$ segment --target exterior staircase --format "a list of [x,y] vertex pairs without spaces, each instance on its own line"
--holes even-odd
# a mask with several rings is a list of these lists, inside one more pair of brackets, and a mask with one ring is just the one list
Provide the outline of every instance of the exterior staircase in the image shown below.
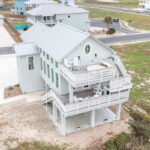
[[47,92],[42,96],[41,103],[44,104],[53,100],[52,95],[52,93],[50,89],[48,92]]

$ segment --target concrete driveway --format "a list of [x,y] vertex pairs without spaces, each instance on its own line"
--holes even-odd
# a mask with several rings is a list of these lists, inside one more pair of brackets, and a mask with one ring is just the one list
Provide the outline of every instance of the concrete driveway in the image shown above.
[[3,92],[4,88],[9,86],[17,84],[18,82],[17,66],[16,57],[14,54],[9,54],[11,55],[0,55],[0,100],[3,99]]
[[15,42],[8,32],[7,31],[4,26],[0,26],[0,47],[12,47],[12,46]]

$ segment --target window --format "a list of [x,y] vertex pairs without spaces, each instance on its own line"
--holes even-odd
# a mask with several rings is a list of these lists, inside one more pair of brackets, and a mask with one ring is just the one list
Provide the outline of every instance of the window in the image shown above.
[[49,55],[47,53],[46,58],[47,56],[47,60],[49,60]]
[[54,84],[54,72],[52,67],[51,70],[51,80]]
[[90,53],[91,48],[89,44],[88,43],[85,47],[85,53],[88,54]]
[[43,56],[45,56],[45,51],[43,51]]
[[58,62],[55,62],[55,67],[58,68]]
[[44,60],[44,72],[46,75],[46,64]]
[[53,65],[53,58],[51,56],[51,62]]
[[59,88],[59,77],[57,72],[56,75],[56,87]]
[[33,56],[29,57],[28,58],[28,66],[29,70],[34,70],[34,67]]
[[43,70],[43,65],[42,58],[40,58],[41,62],[41,70]]
[[50,69],[48,63],[47,65],[47,73],[49,79],[50,77]]
[[81,58],[82,57],[78,56],[78,60],[81,60]]
[[94,54],[95,58],[97,58],[97,54],[96,53]]

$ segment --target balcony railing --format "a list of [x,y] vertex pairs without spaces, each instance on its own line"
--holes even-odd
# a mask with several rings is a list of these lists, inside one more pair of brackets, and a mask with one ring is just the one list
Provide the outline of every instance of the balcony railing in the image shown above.
[[82,113],[87,112],[92,110],[97,109],[104,107],[106,107],[120,103],[122,103],[128,100],[129,96],[129,90],[125,90],[127,91],[123,91],[106,95],[96,97],[92,97],[85,101],[77,102],[78,103],[68,104],[64,105],[56,94],[52,91],[51,92],[51,97],[53,98],[54,102],[57,106],[64,114],[66,117]]
[[62,76],[75,87],[83,86],[91,84],[96,84],[96,83],[108,81],[114,79],[116,71],[116,68],[114,67],[108,67],[103,69],[91,71],[87,71],[83,72],[78,71],[78,73],[75,73],[67,68],[63,65],[61,65],[60,70]]

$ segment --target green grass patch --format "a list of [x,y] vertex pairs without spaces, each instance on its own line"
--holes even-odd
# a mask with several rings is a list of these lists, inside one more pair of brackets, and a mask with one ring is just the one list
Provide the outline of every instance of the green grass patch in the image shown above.
[[15,25],[26,24],[26,20],[24,19],[8,19],[8,20],[11,25]]
[[116,7],[131,8],[138,8],[139,6],[138,7],[139,1],[140,0],[117,0],[119,1],[115,3],[107,2],[101,2],[97,0],[85,0],[83,1],[77,1],[80,3],[89,3],[103,5],[111,6]]
[[63,144],[65,145],[56,145],[50,144],[39,142],[35,141],[37,142],[25,142],[20,144],[15,148],[11,149],[11,148],[8,150],[74,150],[76,149],[72,149],[69,145]]
[[113,46],[113,47],[118,53],[121,57],[126,67],[132,75],[132,79],[133,87],[131,90],[130,95],[130,99],[135,101],[133,101],[133,102],[141,100],[150,100],[150,62],[150,42],[146,42],[144,43],[132,44],[128,45],[118,46]]
[[148,22],[150,22],[150,17],[145,15],[133,13],[127,12],[118,11],[114,10],[110,10],[108,11],[107,9],[103,9],[89,8],[85,8],[90,11],[90,18],[98,18],[102,19],[107,16],[109,15],[113,18],[118,18],[129,23],[129,27],[130,26],[137,28],[146,30],[150,30],[150,26]]

